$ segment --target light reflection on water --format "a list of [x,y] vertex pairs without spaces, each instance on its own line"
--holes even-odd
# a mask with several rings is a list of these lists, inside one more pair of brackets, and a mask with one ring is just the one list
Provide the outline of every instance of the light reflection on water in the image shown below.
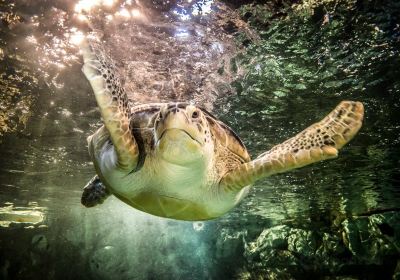
[[[24,224],[25,228],[28,229],[43,222],[45,218],[45,209],[39,206],[34,202],[29,202],[29,207],[14,207],[13,203],[9,202],[4,202],[5,207],[0,207],[0,227],[8,227],[12,224]],[[43,224],[38,226],[44,226]]]

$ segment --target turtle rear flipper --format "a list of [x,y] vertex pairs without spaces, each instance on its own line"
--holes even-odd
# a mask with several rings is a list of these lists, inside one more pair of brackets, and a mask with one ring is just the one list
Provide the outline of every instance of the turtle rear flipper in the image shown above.
[[104,125],[109,133],[117,155],[117,160],[116,164],[118,168],[129,173],[136,167],[139,156],[139,151],[138,146],[133,136],[130,126],[130,109],[128,105],[128,97],[122,86],[114,63],[102,46],[95,38],[87,37],[81,45],[81,48],[84,60],[84,64],[82,70],[91,85],[103,119]]
[[110,195],[109,191],[106,188],[102,183],[98,176],[96,175],[91,179],[85,187],[84,186],[83,193],[81,199],[81,203],[86,207],[92,207],[103,203],[106,198]]
[[262,154],[256,159],[250,162],[245,163],[227,174],[223,177],[220,183],[226,191],[238,191],[259,179],[278,173],[305,166],[312,163],[337,157],[339,149],[352,139],[361,127],[364,113],[364,109],[361,102],[343,101],[329,114],[325,118],[319,122],[314,124],[292,138],[280,144],[275,146],[270,150]]

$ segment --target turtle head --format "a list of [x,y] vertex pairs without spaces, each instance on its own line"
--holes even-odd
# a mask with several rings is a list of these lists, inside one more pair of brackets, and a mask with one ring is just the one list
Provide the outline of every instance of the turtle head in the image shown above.
[[163,106],[160,111],[155,122],[155,136],[156,150],[161,156],[165,160],[172,163],[180,165],[185,165],[201,161],[204,162],[209,161],[213,153],[214,147],[209,126],[205,116],[200,108],[187,103],[170,103]]

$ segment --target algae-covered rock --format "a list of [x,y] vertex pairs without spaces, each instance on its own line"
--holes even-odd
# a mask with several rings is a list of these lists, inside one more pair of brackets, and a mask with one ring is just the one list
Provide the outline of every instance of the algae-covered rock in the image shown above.
[[394,212],[388,212],[383,214],[379,214],[363,217],[357,217],[345,220],[343,223],[343,234],[344,242],[347,247],[356,258],[365,263],[376,264],[382,264],[386,258],[400,255],[399,239],[400,231],[400,213]]
[[315,232],[306,230],[298,229],[292,229],[290,233],[290,235],[288,239],[288,250],[302,256],[307,257],[313,257],[317,248],[317,243],[315,235]]
[[264,250],[277,249],[287,249],[288,244],[287,242],[290,231],[289,227],[285,225],[280,225],[282,226],[278,226],[266,229],[262,232],[255,242],[249,243],[246,251],[249,256],[253,255]]
[[266,229],[262,232],[255,242],[251,242],[248,244],[246,252],[249,257],[258,255],[262,258],[265,257],[269,258],[268,252],[272,252],[274,251],[279,252],[275,257],[291,259],[294,263],[294,259],[293,255],[305,257],[312,257],[317,249],[317,240],[314,232],[301,229],[292,229],[286,225],[281,225]]
[[323,233],[322,236],[321,244],[316,251],[316,256],[318,257],[322,257],[328,255],[335,256],[343,253],[345,249],[345,248],[341,242],[341,238],[340,240],[339,236],[327,233]]
[[398,260],[397,263],[395,270],[393,274],[393,280],[399,280],[400,278],[400,260]]
[[355,217],[349,218],[342,222],[341,227],[330,232],[322,232],[291,227],[286,224],[265,229],[256,240],[246,245],[245,255],[248,269],[253,277],[265,273],[273,279],[280,276],[284,279],[288,279],[314,275],[320,276],[325,275],[337,275],[341,277],[333,279],[353,279],[351,274],[362,275],[368,275],[374,279],[378,276],[386,277],[393,274],[394,279],[400,275],[396,263],[399,256],[400,212],[387,212],[386,213]]

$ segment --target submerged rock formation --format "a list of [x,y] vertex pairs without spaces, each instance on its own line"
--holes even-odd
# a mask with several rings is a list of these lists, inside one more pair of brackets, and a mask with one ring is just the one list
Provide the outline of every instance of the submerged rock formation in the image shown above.
[[217,242],[218,252],[218,259],[231,257],[243,252],[244,261],[235,263],[236,276],[239,279],[302,279],[319,278],[335,276],[335,279],[392,279],[398,279],[399,272],[398,261],[400,254],[400,214],[396,212],[388,212],[381,214],[375,214],[368,216],[347,218],[337,227],[325,232],[310,228],[296,228],[290,225],[280,225],[265,229],[252,241],[246,240],[246,232],[231,234],[224,230]]

